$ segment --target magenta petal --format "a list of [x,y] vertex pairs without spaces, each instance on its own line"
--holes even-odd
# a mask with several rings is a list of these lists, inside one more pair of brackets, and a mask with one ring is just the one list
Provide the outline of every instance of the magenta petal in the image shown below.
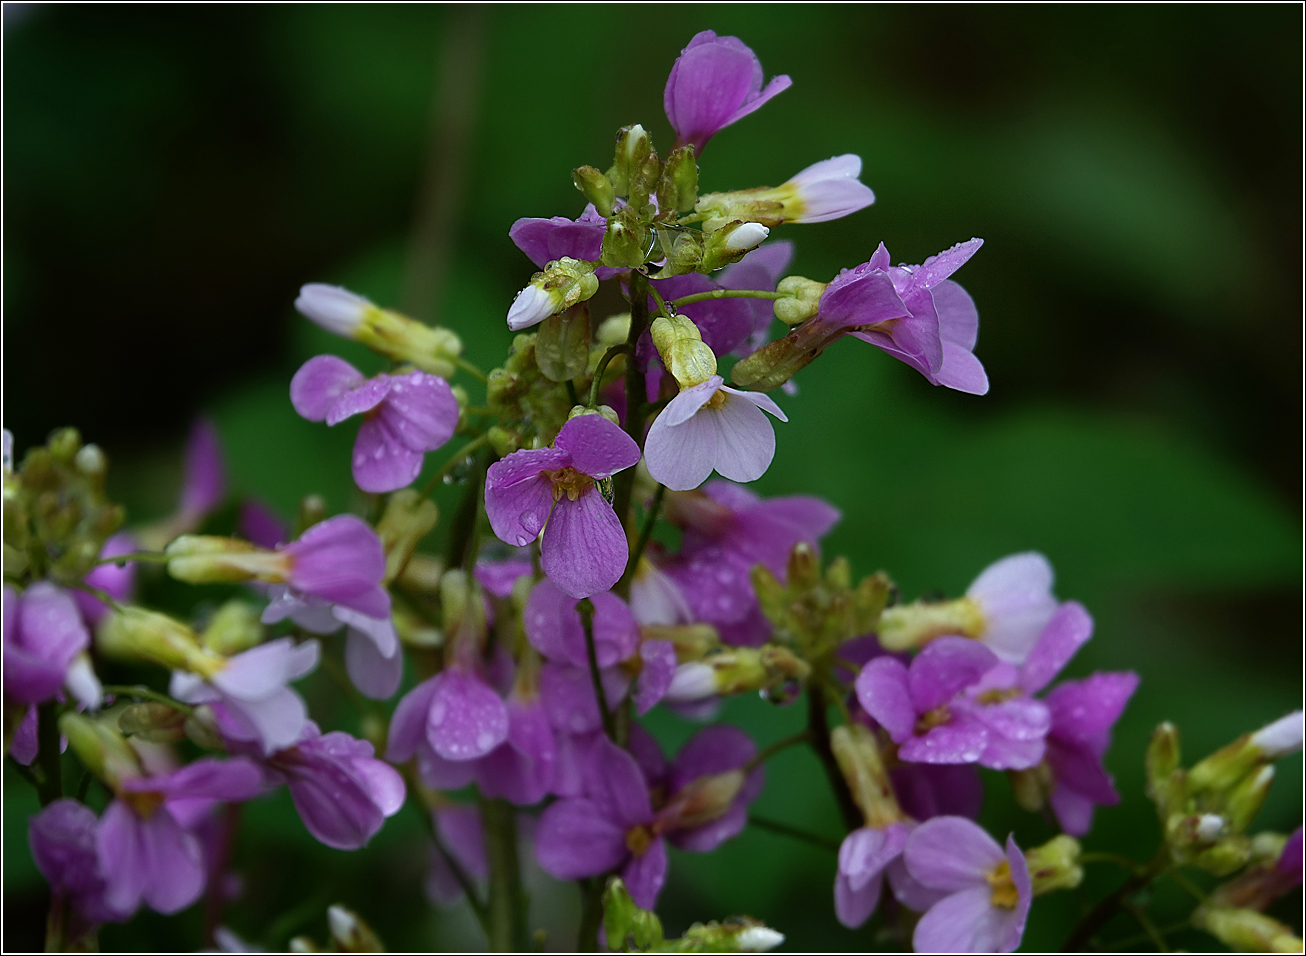
[[424,453],[410,449],[393,428],[392,416],[377,415],[366,419],[360,426],[352,453],[352,474],[359,488],[367,493],[384,493],[408,487],[420,473],[424,459]]
[[935,308],[938,316],[943,348],[943,364],[931,379],[937,384],[972,394],[981,395],[988,393],[989,383],[983,366],[973,353],[978,331],[978,313],[972,298],[961,286],[947,279],[932,290]]
[[633,697],[637,715],[642,716],[650,710],[666,693],[674,676],[677,665],[677,659],[674,646],[670,641],[646,640],[640,644],[640,655],[642,662],[642,668]]
[[549,806],[541,816],[536,829],[535,853],[541,867],[555,878],[566,880],[577,879],[604,873],[616,867],[628,854],[625,842],[625,830],[621,825],[605,816],[598,806],[586,799],[562,799]]
[[9,753],[16,761],[24,766],[30,766],[37,756],[39,747],[38,740],[38,708],[29,704],[18,724],[9,747]]
[[541,568],[560,591],[577,599],[592,596],[609,589],[617,583],[625,569],[630,554],[624,530],[612,507],[595,488],[590,488],[574,501],[564,498],[558,501],[548,521],[541,544]]
[[350,417],[372,411],[385,401],[392,388],[392,376],[382,374],[366,380],[353,388],[343,391],[332,404],[327,413],[326,422],[329,426],[333,426]]
[[586,785],[586,794],[601,810],[605,816],[625,827],[647,824],[653,815],[646,780],[640,767],[632,755],[605,738],[600,738],[591,749],[589,755],[589,775]]
[[492,798],[500,797],[518,805],[534,804],[543,798],[553,785],[556,762],[555,737],[544,709],[538,702],[527,704],[510,700],[508,704],[509,722],[509,739],[476,763],[476,778],[483,794]]
[[238,802],[250,799],[262,790],[262,775],[257,766],[248,758],[237,757],[230,759],[202,758],[170,774],[157,777],[123,781],[121,785],[124,790],[130,791],[163,793],[169,798],[209,798],[217,800]]
[[727,772],[743,767],[756,753],[756,745],[748,734],[736,727],[724,724],[707,727],[695,733],[680,749],[670,768],[669,785],[671,792],[677,792],[699,777]]
[[180,512],[191,515],[203,515],[215,507],[221,500],[225,491],[224,464],[216,430],[211,422],[206,419],[199,419],[193,425],[186,451],[184,478],[179,507]]
[[1049,798],[1049,802],[1063,831],[1072,836],[1081,837],[1087,834],[1091,827],[1096,805],[1093,800],[1059,783],[1054,788]]
[[[589,205],[582,216],[573,221],[564,217],[518,219],[509,230],[509,238],[539,268],[544,268],[548,262],[567,257],[585,261],[599,260],[606,221]],[[607,268],[598,268],[595,275],[602,281],[619,270]]]
[[296,589],[331,602],[343,602],[376,589],[385,572],[385,556],[380,540],[369,526],[358,517],[351,515],[340,515],[325,520],[309,528],[300,538],[283,549],[293,560],[289,583]]
[[439,791],[450,791],[460,789],[471,783],[475,776],[476,761],[460,761],[448,760],[436,754],[429,744],[424,742],[418,749],[416,762],[419,777],[429,788]]
[[948,892],[963,890],[976,884],[985,885],[985,876],[1006,858],[1002,847],[979,825],[966,818],[946,816],[933,818],[917,827],[908,838],[904,852],[907,868],[912,877],[927,887]]
[[947,279],[971,258],[983,244],[984,239],[972,238],[971,240],[959,243],[935,256],[930,257],[918,268],[914,270],[913,284],[920,287],[932,288]]
[[909,689],[907,667],[894,657],[882,656],[868,662],[856,679],[855,688],[858,700],[864,710],[885,729],[896,743],[902,744],[912,738],[917,717]]
[[620,427],[601,415],[580,415],[569,420],[562,428],[555,441],[555,447],[569,453],[573,466],[579,471],[594,478],[606,478],[637,463],[640,457],[639,446]]
[[1022,667],[1020,673],[1020,686],[1028,693],[1035,693],[1044,688],[1061,671],[1081,646],[1090,639],[1093,629],[1093,620],[1084,607],[1077,602],[1064,602],[1045,627]]
[[426,720],[436,688],[438,675],[417,685],[402,698],[396,707],[390,723],[386,757],[392,762],[401,763],[411,759],[425,739]]
[[478,677],[454,667],[437,676],[426,721],[427,740],[438,755],[448,760],[463,761],[481,757],[503,742],[508,733],[508,714],[502,698]]
[[655,837],[642,855],[632,857],[622,871],[622,876],[636,905],[642,908],[651,910],[655,908],[658,895],[665,881],[668,862],[665,842],[661,837]]
[[922,713],[944,704],[961,691],[974,684],[999,661],[993,653],[980,642],[958,637],[940,637],[929,643],[912,662],[908,677],[912,700],[918,712]]
[[[535,583],[522,616],[525,630],[532,645],[550,660],[568,663],[582,668],[588,666],[588,654],[580,613],[576,610],[577,598],[566,595],[547,579]],[[638,627],[629,608],[613,594],[606,592],[591,597],[594,606],[593,627],[597,661],[600,667],[607,667],[629,658],[633,653],[639,638]]]
[[989,734],[983,725],[969,716],[953,717],[952,723],[933,728],[923,735],[909,739],[900,745],[899,756],[903,761],[937,764],[959,764],[976,762],[982,757],[989,742]]
[[392,696],[398,689],[403,674],[403,655],[397,647],[389,658],[382,654],[370,636],[354,628],[349,628],[346,633],[345,659],[346,669],[351,680],[361,693],[373,699],[384,700]]
[[520,547],[529,544],[537,538],[544,526],[553,503],[553,484],[541,473],[567,467],[572,460],[565,451],[547,448],[515,452],[488,467],[485,489],[485,504],[487,516],[497,537],[509,544]]
[[129,915],[138,908],[149,876],[148,863],[139,831],[140,819],[122,801],[114,800],[109,804],[102,817],[96,835],[96,850],[100,868],[106,880],[105,901],[110,908]]
[[459,417],[459,406],[447,381],[438,376],[414,370],[406,374],[389,376],[392,385],[378,416],[385,419],[391,434],[407,447],[416,452],[434,451],[444,445],[453,436]]
[[1052,714],[1053,734],[1059,737],[1078,740],[1093,740],[1108,732],[1119,718],[1138,685],[1138,675],[1132,672],[1106,672],[1094,674],[1084,680],[1068,681],[1059,684],[1047,694],[1046,703]]
[[296,373],[290,385],[290,398],[296,412],[309,421],[325,421],[332,407],[344,393],[363,384],[364,378],[360,372],[344,360],[332,355],[320,355],[308,360]]

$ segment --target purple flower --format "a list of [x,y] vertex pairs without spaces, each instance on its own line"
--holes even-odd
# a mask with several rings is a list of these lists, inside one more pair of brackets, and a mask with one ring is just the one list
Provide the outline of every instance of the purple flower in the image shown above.
[[646,463],[653,478],[673,490],[688,490],[698,487],[715,470],[724,477],[739,481],[752,481],[760,477],[770,465],[775,453],[775,433],[762,410],[786,422],[784,412],[764,393],[738,390],[724,385],[721,376],[714,375],[702,383],[682,390],[655,419],[649,431],[645,446]]
[[353,449],[352,468],[355,481],[362,490],[373,493],[393,491],[411,484],[421,471],[425,453],[442,447],[455,432],[459,416],[458,403],[444,378],[416,370],[399,374],[380,374],[368,380],[349,363],[335,356],[321,355],[307,361],[291,380],[290,397],[297,412],[306,419],[334,425],[355,414],[365,414]]
[[[120,603],[129,603],[135,588],[136,562],[127,562],[120,566],[112,563],[98,565],[85,576],[84,583],[106,593]],[[108,607],[97,598],[84,591],[75,590],[70,593],[89,626],[95,627],[108,611]],[[130,532],[119,532],[108,539],[100,550],[100,559],[131,553],[140,549],[136,540]]]
[[224,461],[216,429],[210,420],[200,417],[193,425],[185,453],[184,480],[178,510],[180,515],[186,518],[188,527],[198,527],[204,516],[220,503],[225,493]]
[[[391,721],[387,758],[393,762],[404,762],[428,747],[432,756],[444,761],[462,763],[483,757],[506,740],[509,732],[509,714],[502,698],[472,669],[456,663],[416,687],[401,699]],[[464,785],[471,777],[472,767],[468,765]]]
[[[934,384],[982,395],[988,391],[988,379],[982,366],[972,353],[978,333],[978,314],[971,296],[947,278],[964,264],[984,242],[973,238],[929,259],[919,266],[891,266],[889,255],[882,242],[869,262],[836,278],[821,299],[818,317],[860,327],[854,334],[914,368]],[[878,275],[887,275],[907,314],[878,318],[888,300]]]
[[50,885],[52,896],[64,898],[83,921],[91,925],[125,919],[131,913],[115,910],[108,905],[105,898],[106,884],[100,872],[96,852],[97,817],[90,808],[72,799],[59,799],[29,819],[28,842],[37,867]]
[[981,827],[967,819],[959,817],[937,817],[920,825],[909,837],[903,856],[909,874],[924,887],[946,895],[933,904],[917,925],[912,940],[917,952],[1011,952],[1020,944],[1032,899],[1032,888],[1026,859],[1009,835],[1005,852]]
[[[564,594],[548,580],[542,580],[534,585],[523,613],[523,627],[532,645],[549,660],[588,668],[588,653],[581,617],[576,608],[577,600]],[[626,660],[636,652],[640,637],[637,623],[628,606],[610,591],[591,595],[590,600],[594,607],[592,629],[598,667],[607,668]]]
[[1285,881],[1288,887],[1301,885],[1303,876],[1303,829],[1300,825],[1290,836],[1283,849],[1275,866],[1277,875]]
[[173,672],[169,693],[183,702],[216,704],[220,728],[225,736],[238,740],[259,742],[265,754],[291,746],[302,737],[307,719],[306,707],[301,697],[287,686],[289,682],[305,676],[317,666],[320,647],[315,639],[296,646],[292,637],[282,637],[233,656],[210,678],[180,671]]
[[263,548],[274,549],[287,541],[287,527],[284,521],[267,505],[256,499],[247,499],[242,503],[238,523],[238,532],[241,537]]
[[[476,880],[488,879],[489,867],[479,810],[475,806],[463,804],[450,804],[433,810],[433,821],[441,843],[467,875]],[[432,845],[430,857],[431,862],[425,886],[429,899],[438,905],[449,906],[462,897],[463,891],[442,852]]]
[[35,704],[51,698],[65,685],[87,706],[99,706],[100,686],[83,653],[89,647],[90,637],[76,605],[66,592],[50,582],[41,581],[31,585],[20,594],[12,585],[3,588],[3,681],[5,694],[13,701]]
[[375,699],[388,699],[396,692],[402,678],[403,656],[389,611],[383,617],[373,617],[347,606],[329,603],[313,597],[298,598],[286,588],[273,586],[270,590],[271,600],[261,617],[264,623],[272,623],[289,618],[304,629],[317,634],[329,634],[346,627],[345,661],[347,672],[355,686],[365,695]]
[[404,805],[405,789],[402,777],[392,768],[375,757],[372,745],[341,732],[322,734],[312,721],[306,723],[304,736],[292,747],[278,751],[267,759],[265,765],[287,783],[293,801],[307,829],[323,844],[341,850],[362,848],[380,829],[386,818],[395,814]]
[[[551,722],[560,735],[585,735],[601,728],[602,720],[590,673],[587,667],[550,662],[541,669],[540,687],[541,699]],[[601,669],[600,679],[609,709],[614,709],[630,689],[631,679],[619,666]]]
[[[567,258],[583,261],[596,262],[600,259],[602,240],[606,226],[606,218],[598,214],[593,205],[589,204],[578,219],[573,221],[564,217],[540,218],[523,218],[516,221],[510,229],[509,237],[537,268],[543,269],[551,262]],[[624,269],[596,266],[594,273],[599,280],[606,280]]]
[[[658,829],[666,834],[672,844],[683,850],[703,853],[710,852],[742,831],[747,823],[748,807],[760,795],[765,783],[764,768],[759,765],[743,773],[743,769],[756,755],[756,745],[744,731],[732,726],[721,724],[704,728],[693,735],[680,749],[668,769],[663,784],[669,796],[658,814]],[[645,745],[655,745],[650,737]]]
[[515,691],[507,700],[508,733],[504,742],[475,762],[475,778],[482,793],[489,798],[501,798],[518,805],[528,805],[540,802],[553,788],[557,754],[557,746],[554,731],[539,696]]
[[978,763],[994,769],[1026,769],[1041,761],[1050,720],[1046,706],[1021,693],[983,686],[982,681],[998,664],[997,658],[985,646],[965,638],[939,637],[914,658],[909,668],[895,657],[886,655],[872,659],[863,669],[855,684],[858,700],[867,713],[881,725],[899,746],[898,757],[904,761],[945,764]]
[[543,532],[540,567],[561,592],[579,599],[608,590],[619,580],[629,557],[624,528],[595,483],[637,463],[640,456],[638,445],[616,425],[599,415],[581,415],[566,422],[551,448],[517,451],[490,466],[485,483],[486,513],[497,537],[515,546],[527,545]]
[[313,598],[351,608],[369,617],[380,619],[390,617],[390,597],[381,583],[385,572],[385,553],[379,538],[365,522],[353,515],[338,515],[311,526],[295,541],[276,550],[285,562],[284,580],[294,596],[306,601]]
[[1062,682],[1045,697],[1053,721],[1047,739],[1046,761],[1054,780],[1049,800],[1064,832],[1081,837],[1090,829],[1095,806],[1119,803],[1119,797],[1101,761],[1110,744],[1111,730],[1136,688],[1139,678],[1132,672],[1095,674],[1085,679]]
[[763,89],[763,72],[760,62],[751,49],[736,37],[719,37],[711,30],[698,33],[684,49],[672,67],[664,92],[664,107],[668,118],[677,135],[677,145],[690,144],[698,154],[715,133],[751,113],[791,85],[790,77],[784,75],[773,78]]
[[889,771],[895,794],[904,813],[919,822],[942,815],[962,816],[973,819],[978,817],[983,801],[983,786],[975,766],[955,764],[900,763]]
[[170,774],[124,780],[119,783],[119,798],[111,802],[103,815],[95,838],[100,871],[106,882],[105,902],[113,911],[133,913],[142,902],[160,913],[174,913],[192,904],[203,891],[205,873],[199,840],[178,822],[172,805],[198,800],[245,801],[259,792],[262,778],[257,766],[243,757],[223,761],[206,757]]
[[[857,928],[867,920],[878,905],[886,869],[901,856],[911,830],[907,824],[897,823],[883,828],[864,827],[850,832],[840,845],[834,892],[836,916],[841,924],[849,928]],[[891,880],[895,875],[895,870],[888,870]]]
[[28,705],[24,714],[19,722],[9,746],[9,754],[19,763],[25,766],[30,766],[37,756],[39,747],[38,736],[38,708],[34,705]]

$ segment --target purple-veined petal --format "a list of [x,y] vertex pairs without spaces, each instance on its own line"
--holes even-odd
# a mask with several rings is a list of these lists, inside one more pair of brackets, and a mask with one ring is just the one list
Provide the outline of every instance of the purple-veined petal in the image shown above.
[[622,876],[635,903],[639,907],[651,910],[655,908],[657,898],[665,881],[667,866],[667,854],[664,840],[659,837],[654,837],[643,854],[632,856],[623,869]]
[[392,762],[401,763],[412,758],[420,744],[425,740],[425,729],[426,719],[436,687],[437,675],[417,685],[400,700],[390,721],[386,758]]
[[389,392],[379,411],[379,417],[385,420],[390,434],[413,452],[433,451],[443,446],[452,436],[457,426],[459,415],[458,403],[447,381],[438,376],[415,370],[404,374],[388,376],[391,381]]
[[436,754],[448,760],[463,761],[481,757],[503,742],[508,733],[508,714],[502,698],[477,676],[453,667],[438,675],[426,721],[426,737]]
[[541,568],[560,591],[577,599],[593,596],[614,587],[624,571],[629,555],[629,547],[624,530],[612,507],[595,488],[591,486],[574,501],[564,497],[557,502],[546,526],[541,543]]
[[486,513],[496,536],[510,545],[525,546],[537,538],[544,526],[553,503],[553,484],[541,473],[567,467],[571,462],[570,455],[560,449],[518,450],[490,466],[487,472],[485,492]]
[[674,646],[670,641],[654,640],[646,640],[640,644],[640,653],[642,667],[633,696],[637,715],[642,716],[646,713],[665,695],[671,684],[677,667],[677,659]]
[[763,74],[760,63],[753,51],[735,37],[717,37],[713,31],[703,31],[693,38],[673,65],[664,92],[664,109],[680,143],[691,144],[698,154],[715,133],[759,108],[792,84],[788,76],[777,76],[762,88]]
[[[592,206],[588,206],[580,218],[574,221],[564,217],[542,218],[525,218],[517,220],[509,230],[509,238],[539,268],[543,269],[548,263],[565,257],[594,262],[600,258],[602,241],[607,219],[598,215]],[[621,270],[599,267],[594,272],[601,281]]]
[[379,539],[371,528],[357,516],[345,514],[327,519],[311,527],[298,539],[283,549],[293,560],[290,576],[291,587],[334,603],[348,603],[350,599],[376,590],[385,573],[385,554]]
[[922,735],[913,737],[900,745],[899,758],[904,761],[937,764],[962,764],[976,762],[981,758],[988,743],[989,735],[985,727],[973,718],[955,716],[950,723],[935,727]]
[[605,478],[636,464],[640,457],[639,446],[617,425],[600,415],[578,415],[563,426],[555,441],[555,447],[569,453],[573,467],[580,472],[594,478]]
[[[676,423],[667,418],[674,404],[703,386],[681,392],[654,421],[647,435],[645,445],[645,461],[653,479],[673,490],[682,491],[692,490],[708,478],[717,462],[717,426],[708,414],[698,414]],[[764,424],[766,417],[759,412]]]
[[600,738],[589,751],[589,773],[586,780],[586,796],[596,804],[604,816],[626,828],[649,823],[652,817],[652,810],[645,777],[642,770],[632,755],[605,738]]
[[355,387],[344,391],[335,399],[327,413],[325,421],[329,426],[333,426],[355,415],[371,412],[384,402],[392,389],[393,382],[391,375],[381,374],[365,380]]
[[1108,732],[1118,719],[1138,685],[1138,675],[1132,672],[1100,672],[1082,680],[1062,682],[1050,691],[1045,700],[1052,714],[1053,734],[1057,737],[1080,740],[1090,740]]
[[359,429],[351,457],[352,474],[359,489],[369,493],[386,493],[409,486],[420,474],[424,459],[423,453],[410,449],[393,428],[392,416],[378,415],[364,420]]
[[517,805],[531,805],[542,799],[552,787],[557,759],[555,736],[543,707],[538,701],[529,704],[511,700],[507,703],[509,718],[509,733],[507,741],[476,762],[476,778],[482,792],[488,797],[505,799]]
[[911,876],[925,886],[936,890],[955,892],[979,884],[988,889],[985,876],[1005,859],[1004,850],[986,831],[973,821],[962,817],[944,816],[928,820],[915,829],[908,839],[904,851],[906,865]]
[[1037,693],[1051,682],[1085,642],[1091,637],[1093,629],[1093,619],[1079,602],[1065,602],[1058,609],[1043,631],[1020,670],[1020,686],[1028,693]]
[[980,643],[965,638],[945,636],[931,641],[913,660],[908,677],[912,700],[918,712],[923,713],[948,702],[957,694],[979,681],[998,661],[993,652]]
[[917,719],[917,710],[913,704],[909,688],[909,674],[906,666],[894,657],[882,656],[868,662],[856,679],[855,688],[858,700],[864,710],[884,728],[895,742],[901,744],[911,739]]
[[363,375],[349,363],[333,355],[321,355],[310,359],[297,371],[290,384],[290,396],[293,407],[300,416],[310,421],[324,421],[340,396],[362,384],[365,380]]
[[614,868],[628,855],[625,840],[625,830],[619,823],[605,816],[601,809],[589,799],[561,799],[547,808],[541,816],[536,829],[535,853],[541,867],[557,879],[570,880],[596,875]]

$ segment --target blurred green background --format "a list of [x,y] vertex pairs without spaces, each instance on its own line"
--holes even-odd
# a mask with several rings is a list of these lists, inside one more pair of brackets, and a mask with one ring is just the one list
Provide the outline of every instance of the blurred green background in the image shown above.
[[[819,493],[845,512],[825,550],[849,555],[859,573],[888,569],[910,598],[934,589],[956,594],[992,559],[1038,548],[1057,566],[1059,595],[1083,600],[1099,626],[1070,673],[1135,668],[1144,679],[1108,757],[1125,803],[1101,812],[1088,846],[1150,856],[1158,834],[1140,777],[1146,734],[1162,718],[1179,723],[1190,759],[1301,704],[1301,8],[1296,6],[1024,7],[631,6],[452,8],[429,6],[108,7],[4,5],[4,416],[21,452],[59,425],[75,424],[112,457],[112,488],[136,522],[166,515],[175,501],[185,429],[202,412],[218,424],[236,493],[259,496],[288,516],[303,492],[322,492],[333,510],[362,508],[348,471],[352,432],[302,422],[287,402],[288,377],[307,356],[331,349],[370,370],[379,364],[296,317],[290,305],[303,281],[334,281],[457,329],[472,361],[491,368],[510,340],[502,317],[533,268],[506,238],[516,217],[579,214],[569,170],[583,162],[606,167],[616,128],[641,121],[664,150],[672,139],[660,105],[665,76],[681,47],[702,28],[740,37],[794,87],[714,140],[700,159],[704,190],[775,184],[817,159],[855,151],[878,203],[843,221],[781,230],[798,244],[794,272],[825,280],[886,242],[895,261],[914,262],[976,234],[987,244],[957,277],[978,301],[991,394],[981,399],[937,388],[869,346],[846,340],[801,374],[762,493]],[[421,898],[426,851],[415,811],[407,807],[363,853],[328,851],[305,834],[284,792],[247,808],[235,862],[246,883],[226,922],[250,941],[280,946],[295,931],[324,936],[326,903],[353,905],[393,948],[480,948],[468,910],[433,911]],[[844,932],[832,919],[833,854],[754,829],[709,857],[675,853],[661,912],[673,934],[691,922],[744,911],[783,930],[795,950],[894,948],[872,928]],[[7,949],[39,948],[47,893],[27,854],[23,822],[36,804],[20,782],[5,776],[4,909]],[[838,821],[814,757],[789,751],[772,761],[758,812],[837,837]],[[105,950],[198,948],[198,907],[173,920],[148,915],[100,934]],[[550,948],[570,948],[577,891],[534,874],[532,924],[551,928]],[[995,774],[983,822],[1029,846],[1052,833],[1042,819],[1018,812]],[[1025,948],[1058,946],[1082,901],[1062,893],[1035,904]],[[802,714],[750,699],[733,701],[725,713],[767,742],[794,731]],[[1286,762],[1260,824],[1286,832],[1301,820],[1300,757]],[[357,731],[358,715],[315,675],[304,687],[322,724]],[[1163,884],[1155,902],[1162,925],[1184,915],[1182,895]],[[694,728],[663,714],[653,727],[670,747]],[[448,183],[435,230],[423,225],[432,183]],[[1094,865],[1086,886],[1096,898],[1121,877]],[[433,276],[408,264],[433,243],[443,267]],[[1106,934],[1135,949],[1137,928],[1122,918]],[[1173,945],[1209,949],[1209,938],[1180,932]],[[164,605],[179,598],[160,581],[145,590]]]

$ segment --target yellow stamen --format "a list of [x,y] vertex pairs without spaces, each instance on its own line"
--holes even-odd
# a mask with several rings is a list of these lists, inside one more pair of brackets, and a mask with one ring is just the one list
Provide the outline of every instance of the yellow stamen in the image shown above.
[[545,475],[553,482],[553,497],[556,502],[565,495],[571,501],[576,501],[594,486],[594,480],[590,477],[579,472],[570,466],[554,471],[546,471]]
[[945,725],[951,720],[951,713],[945,704],[924,713],[918,720],[915,728],[916,734],[924,734],[937,727]]
[[1019,895],[1011,875],[1009,860],[1004,860],[984,877],[991,887],[991,902],[993,906],[1008,909],[1014,909],[1018,903]]
[[629,850],[636,856],[642,856],[649,848],[653,840],[652,832],[645,826],[639,825],[627,831],[625,842]]

